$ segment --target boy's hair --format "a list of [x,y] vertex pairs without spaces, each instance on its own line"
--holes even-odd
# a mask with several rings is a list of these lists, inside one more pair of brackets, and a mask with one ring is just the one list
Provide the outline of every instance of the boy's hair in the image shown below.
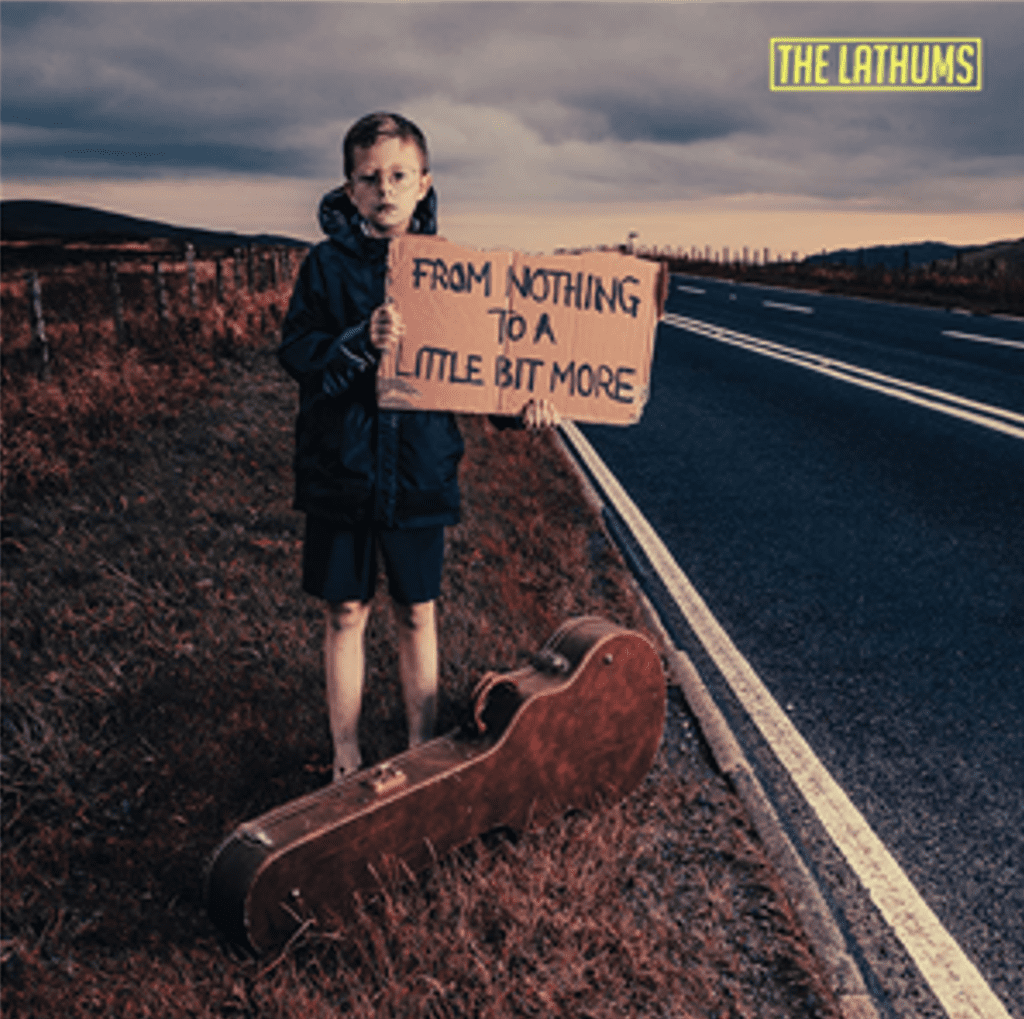
[[429,170],[429,161],[426,141],[422,131],[412,122],[398,114],[382,111],[366,115],[354,124],[345,135],[343,143],[344,169],[345,177],[350,179],[355,166],[355,148],[371,148],[380,137],[395,138],[415,143],[420,151],[424,173]]

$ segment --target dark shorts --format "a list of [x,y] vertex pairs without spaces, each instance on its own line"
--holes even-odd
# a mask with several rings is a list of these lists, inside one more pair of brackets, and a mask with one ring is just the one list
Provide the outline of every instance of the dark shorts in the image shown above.
[[376,584],[378,543],[383,556],[391,597],[400,604],[407,605],[435,600],[439,595],[444,543],[444,526],[402,530],[378,529],[370,526],[351,530],[339,530],[331,522],[307,514],[303,559],[303,590],[332,604],[348,601],[368,602],[373,596]]

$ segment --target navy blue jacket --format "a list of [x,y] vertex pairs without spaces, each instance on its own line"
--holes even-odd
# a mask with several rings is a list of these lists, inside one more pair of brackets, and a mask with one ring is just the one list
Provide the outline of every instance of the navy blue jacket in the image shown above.
[[[369,340],[368,315],[384,301],[388,241],[364,235],[359,214],[340,187],[323,197],[319,212],[320,225],[330,238],[314,247],[303,263],[283,326],[278,361],[300,384],[300,406],[296,425],[295,508],[328,519],[343,529],[371,522],[387,528],[410,528],[456,524],[459,519],[458,463],[465,447],[455,419],[451,413],[380,410],[377,405],[375,382],[379,353]],[[415,209],[410,231],[427,234],[436,233],[436,197],[432,188]]]

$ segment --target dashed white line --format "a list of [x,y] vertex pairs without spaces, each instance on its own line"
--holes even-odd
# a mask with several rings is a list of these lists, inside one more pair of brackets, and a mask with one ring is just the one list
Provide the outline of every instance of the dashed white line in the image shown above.
[[976,401],[951,393],[880,373],[852,364],[759,338],[695,319],[667,312],[662,318],[667,324],[777,360],[792,364],[841,381],[880,393],[1024,440],[1024,414]]
[[814,314],[814,308],[807,306],[764,300],[761,305],[765,307],[791,311],[806,314]]
[[1020,349],[1024,349],[1024,342],[996,337],[985,336],[980,334],[966,333],[953,330],[943,330],[942,335],[948,337],[1005,346]]
[[679,284],[678,283],[676,289],[689,293],[702,295],[707,293],[705,289]]
[[899,940],[906,948],[951,1019],[1010,1019],[1009,1014],[975,967],[944,927],[846,794],[817,757],[713,615],[656,532],[574,423],[563,419],[562,428],[596,481],[641,545],[656,572],[721,672],[849,863]]

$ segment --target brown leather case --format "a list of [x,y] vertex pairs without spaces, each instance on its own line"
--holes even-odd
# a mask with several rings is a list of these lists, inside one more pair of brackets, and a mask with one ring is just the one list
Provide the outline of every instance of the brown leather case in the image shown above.
[[350,913],[353,891],[376,888],[381,868],[399,860],[415,872],[481,833],[503,826],[519,829],[551,818],[569,808],[613,803],[635,788],[649,769],[661,738],[665,708],[665,684],[659,655],[645,637],[596,617],[581,617],[563,623],[526,668],[505,674],[487,673],[476,686],[471,724],[274,809],[238,827],[216,850],[205,873],[208,915],[233,939],[261,953],[283,943],[304,921],[324,922]]

